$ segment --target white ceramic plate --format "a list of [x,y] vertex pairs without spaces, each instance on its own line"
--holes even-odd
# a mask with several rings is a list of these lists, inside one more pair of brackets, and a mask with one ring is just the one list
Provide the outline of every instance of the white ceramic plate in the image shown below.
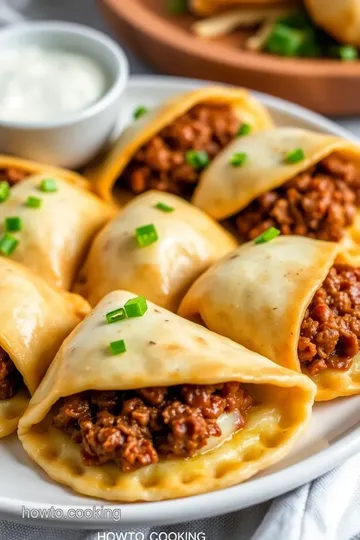
[[[81,496],[70,490],[51,481],[42,470],[33,465],[14,435],[0,442],[0,518],[24,522],[23,513],[28,516],[31,511],[32,518],[25,520],[29,524],[46,523],[52,526],[75,528],[109,528],[113,526],[126,529],[135,526],[169,524],[222,514],[240,509],[262,502],[291,490],[323,474],[360,450],[360,395],[328,403],[316,404],[310,427],[287,458],[254,478],[240,485],[208,494],[165,502],[113,505]],[[174,93],[194,88],[205,83],[192,80],[154,76],[133,78],[124,96],[122,122],[130,120],[134,109],[140,104],[150,107]],[[278,125],[292,125],[328,132],[354,139],[350,134],[331,122],[307,110],[279,99],[261,94],[255,94],[268,107]],[[121,521],[115,521],[104,514],[106,509],[121,509]],[[90,517],[93,505],[103,517]],[[75,517],[69,517],[69,509],[73,509],[71,516],[76,511]],[[51,512],[46,519],[46,511]]]

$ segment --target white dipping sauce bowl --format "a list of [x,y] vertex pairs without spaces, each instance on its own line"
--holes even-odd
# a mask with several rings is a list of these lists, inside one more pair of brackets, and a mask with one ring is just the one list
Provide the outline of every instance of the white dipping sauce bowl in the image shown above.
[[84,165],[100,151],[108,140],[115,125],[118,121],[122,94],[126,86],[129,75],[129,66],[124,52],[112,39],[101,33],[85,26],[69,23],[47,22],[20,23],[0,31],[0,50],[34,45],[46,48],[61,49],[85,55],[96,61],[103,70],[109,81],[106,91],[96,102],[83,110],[53,121],[27,122],[0,120],[0,153],[10,154],[54,165],[70,168],[77,168]]

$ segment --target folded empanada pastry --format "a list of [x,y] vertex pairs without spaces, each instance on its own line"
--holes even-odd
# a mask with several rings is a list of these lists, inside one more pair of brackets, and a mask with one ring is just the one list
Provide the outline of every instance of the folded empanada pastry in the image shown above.
[[11,187],[9,193],[3,195],[2,184],[0,186],[0,254],[9,257],[25,266],[54,286],[64,289],[70,289],[79,266],[93,237],[113,214],[113,208],[102,201],[89,191],[72,182],[57,176],[49,175],[47,170],[45,173],[28,176]]
[[[79,275],[75,290],[86,297],[93,306],[106,294],[116,289],[126,289],[145,296],[150,300],[168,309],[175,311],[188,288],[198,276],[223,255],[234,249],[238,244],[232,235],[203,212],[178,197],[156,191],[152,191],[143,194],[130,202],[118,216],[104,227],[93,242],[86,262]],[[152,231],[153,237],[146,238],[139,233],[139,228],[144,227]]]
[[243,241],[251,240],[271,226],[278,228],[282,234],[292,234],[332,241],[341,241],[350,249],[359,250],[360,232],[360,147],[338,137],[295,128],[284,127],[266,131],[235,140],[211,163],[202,176],[200,184],[195,192],[192,202],[216,219],[220,220],[231,217],[234,225]]
[[358,0],[305,0],[305,5],[316,24],[342,43],[360,46],[360,4]]
[[82,176],[70,170],[58,167],[51,166],[46,164],[16,157],[0,154],[0,181],[7,181],[12,186],[20,182],[30,175],[37,174],[44,174],[64,179],[85,189],[89,189],[89,182]]
[[19,437],[29,456],[54,479],[86,495],[117,501],[150,501],[180,497],[218,489],[239,483],[283,457],[309,420],[316,387],[307,377],[279,366],[231,341],[140,298],[121,290],[108,294],[65,341],[20,422]]
[[317,386],[317,400],[327,400],[342,396],[360,393],[360,354],[359,350],[360,328],[360,262],[342,251],[340,244],[293,236],[284,236],[262,244],[248,243],[240,247],[232,254],[225,257],[198,279],[184,298],[179,310],[180,315],[204,323],[209,329],[228,337],[286,367],[303,372],[311,377]]
[[211,160],[240,132],[256,131],[272,126],[272,120],[264,106],[243,89],[220,87],[205,87],[200,89],[175,96],[161,105],[147,112],[124,131],[108,154],[92,169],[87,172],[87,176],[94,181],[97,193],[106,200],[111,201],[115,184],[133,194],[138,194],[151,189],[171,192],[187,198],[191,196],[201,174]]
[[4,258],[0,258],[0,375],[0,437],[7,435],[17,429],[18,421],[29,402],[30,396],[37,387],[63,341],[90,309],[86,301],[76,295],[54,290],[45,282],[20,265]]
[[216,12],[242,7],[251,8],[249,7],[272,6],[276,7],[281,6],[292,6],[298,2],[295,0],[189,0],[190,9],[196,14],[203,16],[210,15]]

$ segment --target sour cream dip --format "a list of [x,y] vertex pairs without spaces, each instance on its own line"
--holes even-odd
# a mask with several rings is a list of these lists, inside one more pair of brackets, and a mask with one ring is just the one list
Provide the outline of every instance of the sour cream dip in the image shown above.
[[0,120],[7,121],[34,122],[53,121],[60,120],[89,107],[97,101],[104,95],[108,88],[109,81],[106,73],[95,60],[85,55],[67,50],[55,49],[32,45],[7,49],[0,51]]

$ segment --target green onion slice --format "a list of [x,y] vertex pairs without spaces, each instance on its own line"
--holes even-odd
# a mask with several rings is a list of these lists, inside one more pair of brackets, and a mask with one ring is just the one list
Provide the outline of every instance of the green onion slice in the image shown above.
[[286,156],[286,162],[289,164],[295,164],[305,159],[304,151],[300,148],[296,148],[288,152]]
[[307,31],[291,28],[280,23],[275,23],[268,38],[267,39],[264,45],[264,49],[266,52],[282,56],[292,57],[301,56],[301,50],[308,38],[308,33]]
[[115,355],[121,354],[127,351],[126,346],[126,345],[124,340],[117,340],[119,341],[110,342],[109,346],[112,354]]
[[126,313],[127,317],[132,318],[136,317],[140,317],[144,315],[148,308],[146,299],[143,295],[138,297],[134,298],[127,301],[124,306]]
[[174,208],[169,206],[166,204],[162,202],[158,202],[154,207],[164,212],[169,213],[174,211]]
[[188,150],[185,155],[185,159],[186,163],[196,170],[201,170],[203,169],[209,164],[210,160],[207,152],[202,150],[197,151],[195,150]]
[[9,217],[5,219],[5,230],[9,232],[16,232],[21,230],[22,228],[22,222],[21,218],[17,217]]
[[10,186],[8,182],[6,181],[1,181],[0,184],[0,203],[6,201],[10,194]]
[[138,119],[145,115],[148,111],[148,109],[144,106],[140,106],[136,108],[133,113],[133,117],[134,119]]
[[280,235],[280,230],[274,227],[270,227],[261,234],[254,239],[254,244],[260,244],[268,242]]
[[19,240],[12,235],[7,233],[5,233],[0,239],[0,253],[3,255],[7,256],[12,254],[16,248],[19,243]]
[[240,152],[233,154],[233,155],[230,159],[230,164],[234,167],[239,167],[243,166],[246,162],[248,158],[248,155],[244,152]]
[[106,316],[107,323],[110,324],[125,319],[127,316],[124,308],[119,308],[117,309],[107,313]]
[[40,185],[39,188],[42,192],[50,193],[55,192],[58,190],[56,180],[52,178],[49,178],[42,180]]
[[237,136],[242,137],[240,136],[244,136],[250,134],[252,130],[252,126],[251,125],[247,123],[243,123],[240,127],[237,132]]
[[25,206],[26,206],[30,208],[38,208],[40,207],[42,203],[42,199],[33,196],[29,196],[25,202]]
[[158,240],[158,235],[155,227],[152,223],[151,224],[136,228],[135,233],[137,243],[139,247],[145,247],[150,245]]
[[359,53],[356,47],[355,47],[351,45],[336,45],[332,47],[331,46],[330,52],[333,57],[340,59],[344,61],[353,61],[358,59],[359,57]]
[[174,15],[178,15],[186,13],[188,11],[188,7],[187,0],[169,0],[168,9],[169,12]]

